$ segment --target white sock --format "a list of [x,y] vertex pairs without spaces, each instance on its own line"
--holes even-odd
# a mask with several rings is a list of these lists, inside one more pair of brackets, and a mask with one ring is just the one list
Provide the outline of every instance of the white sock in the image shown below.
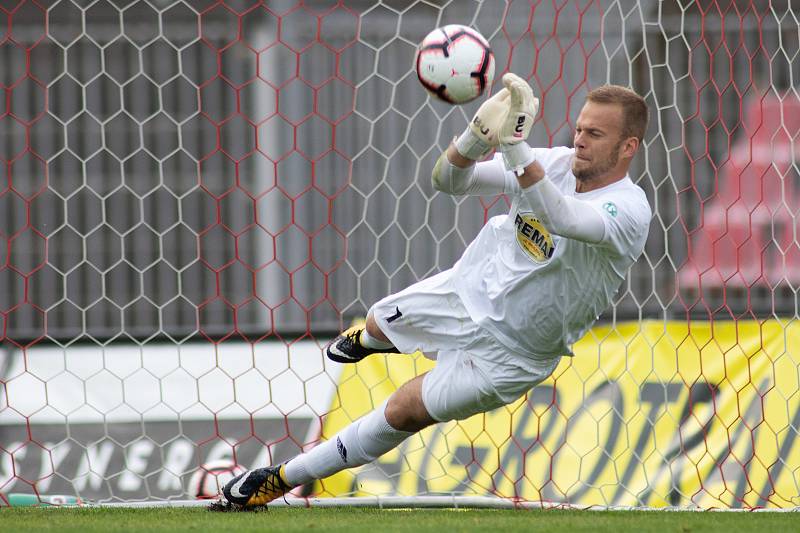
[[397,430],[390,426],[385,417],[386,401],[381,406],[348,426],[331,439],[320,444],[314,448],[291,459],[284,467],[285,481],[291,486],[303,485],[318,479],[323,479],[345,469],[357,467],[368,463],[396,447],[414,433]]
[[366,327],[362,332],[359,340],[362,346],[367,348],[378,349],[385,349],[392,348],[395,346],[390,342],[382,341],[368,334]]

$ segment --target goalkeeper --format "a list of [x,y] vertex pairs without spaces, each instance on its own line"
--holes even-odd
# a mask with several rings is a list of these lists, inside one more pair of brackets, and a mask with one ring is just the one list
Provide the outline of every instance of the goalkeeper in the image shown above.
[[[454,195],[506,195],[513,200],[508,214],[491,218],[452,268],[419,282],[376,303],[369,311],[365,325],[347,329],[326,348],[329,359],[352,364],[373,353],[412,353],[418,350],[437,361],[434,369],[403,384],[385,403],[341,431],[338,435],[282,465],[255,469],[233,479],[222,491],[226,500],[235,507],[261,506],[297,486],[373,461],[419,430],[436,423],[463,419],[513,402],[552,373],[563,355],[571,355],[571,345],[581,338],[611,301],[631,266],[643,251],[652,214],[644,192],[626,174],[643,139],[649,118],[645,100],[634,92],[619,86],[604,86],[590,92],[577,120],[573,147],[531,148],[526,142],[540,104],[527,83],[513,73],[503,76],[504,88],[481,106],[466,131],[451,144],[435,165],[431,178],[436,189]],[[475,164],[498,148],[493,159]]]

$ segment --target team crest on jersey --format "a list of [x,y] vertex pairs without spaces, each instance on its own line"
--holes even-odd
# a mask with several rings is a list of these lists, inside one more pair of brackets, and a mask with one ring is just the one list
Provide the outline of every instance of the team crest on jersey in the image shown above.
[[549,260],[553,256],[555,248],[552,236],[540,221],[531,213],[517,213],[515,217],[515,221],[517,242],[530,258],[537,263],[543,263]]
[[612,202],[605,202],[607,203],[603,204],[603,209],[607,211],[612,217],[616,217],[618,212],[616,205]]

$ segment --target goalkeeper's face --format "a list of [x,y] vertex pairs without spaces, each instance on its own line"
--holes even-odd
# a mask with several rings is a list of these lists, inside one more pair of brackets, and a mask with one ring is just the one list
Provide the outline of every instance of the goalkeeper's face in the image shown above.
[[587,102],[582,109],[576,122],[576,127],[574,139],[575,155],[572,162],[572,170],[578,181],[587,182],[619,174],[621,178],[626,172],[630,159],[620,160],[620,154],[625,141],[622,137],[622,110],[618,105]]

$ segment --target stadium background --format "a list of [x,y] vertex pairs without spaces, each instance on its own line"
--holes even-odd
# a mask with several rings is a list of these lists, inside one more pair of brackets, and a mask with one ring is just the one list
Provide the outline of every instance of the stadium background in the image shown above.
[[[491,40],[500,74],[509,69],[529,79],[544,105],[531,142],[543,146],[570,144],[573,123],[587,90],[607,82],[631,86],[646,97],[652,112],[651,126],[630,175],[646,191],[654,212],[647,248],[601,322],[617,333],[625,322],[655,321],[669,338],[667,324],[778,324],[778,334],[755,328],[757,350],[744,350],[747,360],[768,356],[767,384],[755,383],[747,362],[735,374],[680,371],[655,382],[678,385],[688,399],[693,386],[718,379],[751,396],[783,399],[787,413],[774,424],[744,422],[750,432],[769,425],[779,451],[761,458],[763,470],[795,473],[788,458],[797,434],[797,363],[790,332],[797,310],[800,252],[797,236],[798,181],[795,140],[800,130],[800,98],[794,89],[798,74],[798,21],[790,2],[696,1],[437,2],[39,1],[0,2],[0,89],[0,161],[6,180],[0,199],[0,314],[4,331],[0,369],[0,491],[77,491],[89,498],[126,500],[183,496],[182,482],[207,457],[236,451],[243,463],[284,459],[318,437],[327,410],[348,410],[335,402],[340,369],[322,361],[320,348],[337,330],[362,316],[373,300],[452,264],[486,219],[507,209],[505,198],[454,198],[432,192],[428,175],[436,158],[478,105],[454,108],[428,100],[410,68],[415,44],[436,25],[470,23]],[[735,327],[728,341],[709,341],[725,360],[743,341]],[[774,334],[785,341],[773,354],[760,350]],[[609,407],[594,420],[598,435],[615,410]],[[618,357],[652,358],[651,346]],[[777,369],[788,363],[788,383],[777,386]],[[797,486],[777,503],[797,505]],[[730,429],[743,421],[741,412],[723,424]],[[667,503],[691,504],[687,494]],[[606,340],[592,336],[598,354]],[[758,454],[737,460],[747,468]]]

